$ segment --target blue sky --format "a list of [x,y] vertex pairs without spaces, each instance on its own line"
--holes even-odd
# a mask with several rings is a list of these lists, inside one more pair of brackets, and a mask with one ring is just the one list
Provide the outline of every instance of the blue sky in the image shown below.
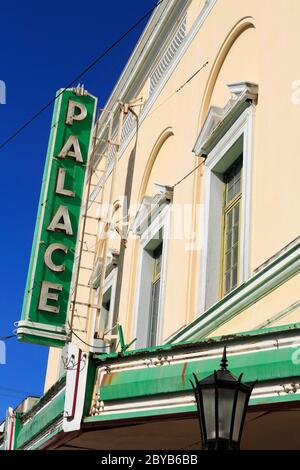
[[[7,89],[7,103],[0,106],[0,144],[55,95],[56,90],[66,85],[99,54],[109,46],[148,10],[156,4],[157,0],[117,0],[110,2],[91,0],[66,2],[54,0],[20,2],[16,0],[1,3],[0,54],[0,80],[5,81]],[[49,108],[31,125],[0,151],[1,171],[0,193],[1,209],[0,238],[0,336],[10,335],[14,327],[14,322],[19,320],[21,311],[43,170],[53,108]],[[48,347],[20,343],[15,339],[6,341],[6,365],[0,365],[0,423],[8,406],[16,406],[27,394],[42,395],[48,352]],[[145,22],[81,80],[89,91],[98,97],[100,106],[104,104],[142,31]]]

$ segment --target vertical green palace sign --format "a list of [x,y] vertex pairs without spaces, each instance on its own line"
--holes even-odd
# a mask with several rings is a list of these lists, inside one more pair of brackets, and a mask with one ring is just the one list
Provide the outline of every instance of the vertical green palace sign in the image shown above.
[[18,323],[17,333],[19,340],[35,343],[56,346],[63,346],[66,340],[67,332],[67,325],[75,251],[77,240],[83,193],[87,169],[87,165],[96,107],[96,98],[80,88],[74,89],[61,90],[57,92],[41,192],[32,250],[21,319]]

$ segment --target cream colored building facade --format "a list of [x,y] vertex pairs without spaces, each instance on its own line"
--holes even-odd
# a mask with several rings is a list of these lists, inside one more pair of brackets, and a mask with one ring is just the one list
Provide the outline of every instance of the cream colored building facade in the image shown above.
[[190,382],[194,372],[201,380],[217,368],[225,345],[227,349],[230,370],[238,377],[242,372],[246,383],[257,382],[251,396],[241,445],[241,449],[299,449],[300,369],[300,221],[298,213],[300,167],[298,133],[300,118],[300,70],[298,58],[300,3],[295,0],[163,0],[153,13],[122,74],[96,122],[82,216],[68,325],[69,341],[63,349],[50,348],[44,396],[24,401],[18,408],[9,410],[0,443],[0,449],[185,449],[196,450],[201,446],[194,394]]
[[[72,341],[84,349],[100,353],[110,351],[111,334],[116,334],[116,323],[122,325],[126,344],[137,338],[131,349],[215,336],[232,335],[240,332],[297,323],[300,313],[299,235],[300,225],[297,210],[300,193],[298,178],[300,171],[298,132],[300,109],[297,90],[300,71],[297,57],[299,2],[295,0],[252,0],[165,0],[155,11],[100,116],[95,130],[94,171],[89,192],[89,208],[85,219],[84,240],[79,260],[79,274],[74,301]],[[231,287],[225,290],[226,233],[230,235],[224,210],[224,192],[228,172],[241,157],[239,209],[235,253],[227,253],[231,260]],[[107,271],[103,292],[104,306],[97,318],[96,308],[103,250],[101,239],[107,220],[115,157],[117,161],[112,199],[114,211],[108,246]],[[45,386],[46,390],[59,378],[61,350],[51,349]],[[150,324],[155,252],[156,247],[161,251],[154,326]],[[132,106],[124,116],[119,154],[114,145],[107,145],[108,126],[112,121],[112,140],[116,143],[121,108],[119,101]],[[108,331],[103,341],[94,339],[96,331]]]
[[201,446],[195,400],[190,380],[195,372],[200,379],[210,375],[218,366],[225,345],[227,349],[230,371],[248,384],[256,382],[249,402],[241,449],[299,449],[300,369],[300,221],[298,214],[300,164],[298,134],[300,118],[300,69],[298,57],[300,2],[296,0],[163,0],[155,9],[120,78],[96,121],[84,200],[67,330],[69,341],[63,349],[50,348],[44,395],[38,399],[34,398],[9,411],[0,441],[0,449],[183,449],[196,450]]

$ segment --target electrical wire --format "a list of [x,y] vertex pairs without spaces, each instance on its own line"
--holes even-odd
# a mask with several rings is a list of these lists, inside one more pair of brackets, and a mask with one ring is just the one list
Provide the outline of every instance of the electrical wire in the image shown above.
[[5,341],[9,339],[16,338],[16,335],[7,335],[9,336],[0,337],[0,341]]
[[12,394],[17,395],[23,395],[21,396],[28,395],[35,396],[36,394],[31,391],[20,389],[10,388],[2,386],[0,386],[0,395],[7,395],[11,396]]
[[118,322],[114,324],[110,329],[105,331],[103,336],[105,336],[109,333],[113,331],[119,324]]
[[210,62],[206,61],[193,75],[182,84],[176,91],[176,93],[182,90],[192,79],[198,75],[200,71],[206,67],[209,63]]
[[188,173],[181,179],[176,183],[173,185],[173,189],[174,188],[180,184],[192,174],[205,163],[206,158],[202,157],[204,158],[204,160]]
[[79,335],[77,335],[71,327],[70,323],[68,321],[69,328],[73,335],[82,342],[82,343],[91,348],[102,350],[104,350],[110,347],[110,345],[105,346],[101,347],[98,347],[89,343],[88,343],[82,339]]
[[152,13],[157,9],[159,5],[166,0],[160,0],[154,7],[149,10],[141,17],[122,35],[110,46],[104,51],[100,54],[85,68],[71,81],[69,82],[67,86],[52,99],[48,102],[30,118],[14,132],[5,140],[0,144],[0,151],[10,142],[16,137],[26,128],[38,117],[48,108],[69,88],[77,82],[102,60],[105,56],[109,53],[118,45]]
[[148,115],[148,117],[158,110],[160,108],[165,104],[173,97],[178,93],[194,78],[210,63],[207,60],[203,65],[192,74],[182,85],[168,96],[164,101],[151,111]]

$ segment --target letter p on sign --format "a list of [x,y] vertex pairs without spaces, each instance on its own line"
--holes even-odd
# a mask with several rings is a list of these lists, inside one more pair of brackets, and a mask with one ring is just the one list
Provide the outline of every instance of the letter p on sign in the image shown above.
[[81,121],[85,119],[87,115],[87,110],[85,106],[81,103],[76,101],[70,100],[69,101],[67,114],[66,123],[68,125],[72,125],[74,120],[75,121]]

